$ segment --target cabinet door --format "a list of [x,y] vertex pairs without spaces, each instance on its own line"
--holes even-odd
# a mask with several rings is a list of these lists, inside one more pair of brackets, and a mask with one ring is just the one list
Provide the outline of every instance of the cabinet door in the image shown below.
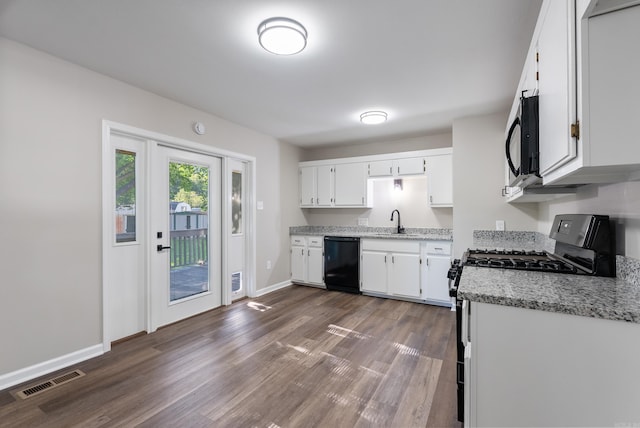
[[448,280],[447,275],[451,262],[449,257],[433,257],[429,256],[427,259],[425,287],[425,299],[443,302],[450,302],[450,299],[448,289]]
[[291,277],[292,281],[297,282],[306,282],[306,270],[307,258],[305,252],[305,247],[299,246],[291,246]]
[[334,197],[335,206],[366,206],[366,200],[367,180],[365,167],[366,163],[354,163],[350,164],[340,164],[335,166],[335,177],[335,199]]
[[543,176],[574,158],[577,151],[577,140],[571,137],[571,124],[576,122],[576,103],[575,32],[575,1],[562,1],[548,0],[543,3],[541,14],[542,22],[537,42],[538,61],[539,111],[540,171]]
[[299,187],[300,197],[299,201],[301,207],[309,207],[315,205],[316,195],[316,182],[317,174],[316,167],[299,167]]
[[388,263],[389,275],[389,293],[396,295],[417,298],[421,298],[420,269],[420,254],[392,253],[390,263]]
[[334,191],[334,183],[333,166],[317,166],[317,183],[316,206],[320,206],[329,207],[333,205]]
[[307,282],[314,284],[323,284],[323,252],[322,248],[309,247],[307,250]]
[[361,260],[361,291],[367,291],[387,294],[387,265],[386,261],[388,257],[386,252],[380,252],[363,250]]
[[369,162],[368,167],[368,177],[391,177],[393,174],[393,160],[385,160],[379,161]]
[[420,175],[424,175],[425,171],[425,162],[424,158],[407,158],[403,159],[398,159],[394,161],[394,174],[398,176]]
[[453,191],[452,180],[453,182],[452,157],[451,153],[445,155],[431,156],[427,158],[428,190],[429,188],[429,205],[436,207],[453,207]]

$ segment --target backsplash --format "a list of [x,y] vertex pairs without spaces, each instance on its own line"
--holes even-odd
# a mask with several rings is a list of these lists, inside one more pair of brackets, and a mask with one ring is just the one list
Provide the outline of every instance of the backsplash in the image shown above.
[[[396,227],[377,227],[355,226],[293,226],[289,228],[289,235],[304,234],[322,234],[326,235],[333,234],[354,233],[363,234],[386,233],[392,234],[396,231]],[[453,236],[452,230],[447,228],[412,228],[406,227],[405,234],[418,234],[431,235],[433,239],[451,240]]]
[[547,236],[539,232],[521,231],[506,231],[484,230],[473,230],[473,244],[475,248],[490,249],[516,249],[554,252],[555,248],[555,241]]

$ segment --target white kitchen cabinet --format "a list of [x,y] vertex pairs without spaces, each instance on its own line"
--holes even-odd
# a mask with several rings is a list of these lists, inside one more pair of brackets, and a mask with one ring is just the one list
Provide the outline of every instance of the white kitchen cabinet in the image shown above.
[[469,426],[614,426],[640,420],[640,391],[637,386],[640,382],[640,372],[637,368],[637,357],[640,353],[640,341],[628,339],[640,337],[640,324],[629,322],[600,319],[484,303],[471,302],[469,359],[465,358],[465,392],[469,418],[464,423]]
[[316,201],[317,185],[316,181],[317,177],[317,168],[314,166],[299,167],[299,192],[300,194],[299,203],[301,207],[310,207],[315,206]]
[[369,197],[365,163],[349,163],[347,164],[338,164],[334,166],[334,178],[335,182],[334,201],[334,206],[352,207],[367,206]]
[[293,236],[295,237],[291,237],[291,246],[290,250],[291,258],[291,278],[293,282],[305,282],[306,280],[307,263],[306,252],[306,242],[305,237]]
[[291,278],[292,282],[318,286],[324,286],[323,251],[323,236],[291,236]]
[[329,207],[333,206],[334,198],[334,173],[333,175],[334,167],[331,165],[322,165],[317,167],[316,203],[315,205],[319,207]]
[[[570,0],[566,1],[544,0],[541,9],[507,126],[508,127],[517,111],[517,101],[523,89],[532,87],[530,75],[535,75],[539,99],[539,120],[540,168],[543,186],[548,188],[581,184],[621,182],[640,179],[640,147],[634,133],[627,131],[640,112],[636,101],[640,95],[640,85],[635,84],[640,71],[640,56],[635,54],[640,33],[640,5],[633,1]],[[555,192],[536,193],[527,199],[528,192],[506,186],[502,192],[509,200],[519,202],[549,200],[559,196]],[[532,74],[531,61],[536,67]]]
[[431,207],[453,207],[453,178],[452,153],[434,156],[430,156],[426,158],[426,164],[428,183],[428,200]]
[[405,240],[363,239],[361,243],[361,291],[386,295],[417,299],[421,299],[421,282],[420,267],[421,263],[420,246],[420,241]]
[[368,177],[372,178],[379,177],[393,177],[393,160],[381,160],[379,161],[372,161],[368,163]]
[[406,158],[398,159],[394,161],[394,173],[399,177],[405,176],[409,176],[424,175],[426,167],[425,164],[425,159],[420,157],[421,158]]
[[395,177],[416,176],[425,174],[425,159],[422,157],[414,157],[410,158],[403,158],[375,161],[368,162],[368,169],[367,174],[369,178],[384,177]]
[[[387,294],[387,285],[388,281],[387,276],[387,251],[375,251],[363,249],[361,251],[361,291],[374,293]],[[363,240],[360,244],[364,244]]]
[[414,246],[414,248],[408,248],[409,251],[415,251],[417,252],[405,253],[395,252],[390,254],[392,262],[387,264],[389,274],[388,291],[391,295],[420,299],[422,291],[421,289],[420,272],[421,259],[419,251],[419,246]]
[[427,242],[425,246],[426,259],[424,277],[425,275],[424,288],[424,298],[429,301],[445,305],[451,305],[451,299],[449,294],[447,274],[451,264],[451,243],[442,241],[434,241],[432,242]]
[[571,125],[577,122],[575,44],[575,1],[551,1],[544,2],[539,16],[540,28],[536,45],[538,57],[539,116],[540,174],[544,176],[576,156],[576,138],[572,136]]

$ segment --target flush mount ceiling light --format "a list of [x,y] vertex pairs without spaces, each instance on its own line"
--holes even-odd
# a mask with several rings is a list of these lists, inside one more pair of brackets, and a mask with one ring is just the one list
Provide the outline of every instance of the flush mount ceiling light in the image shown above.
[[299,53],[306,47],[307,39],[307,30],[298,22],[289,18],[279,17],[274,17],[265,20],[259,24],[258,28],[259,42],[262,47],[269,52],[279,55],[293,55]]
[[360,114],[360,121],[365,124],[369,124],[371,125],[384,123],[387,119],[387,113],[383,111],[368,111]]

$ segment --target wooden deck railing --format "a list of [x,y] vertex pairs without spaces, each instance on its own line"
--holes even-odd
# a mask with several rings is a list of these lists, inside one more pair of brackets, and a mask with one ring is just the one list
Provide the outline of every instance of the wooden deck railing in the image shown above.
[[171,267],[187,266],[197,264],[206,264],[208,260],[208,240],[207,229],[189,229],[191,230],[170,231],[171,241]]

